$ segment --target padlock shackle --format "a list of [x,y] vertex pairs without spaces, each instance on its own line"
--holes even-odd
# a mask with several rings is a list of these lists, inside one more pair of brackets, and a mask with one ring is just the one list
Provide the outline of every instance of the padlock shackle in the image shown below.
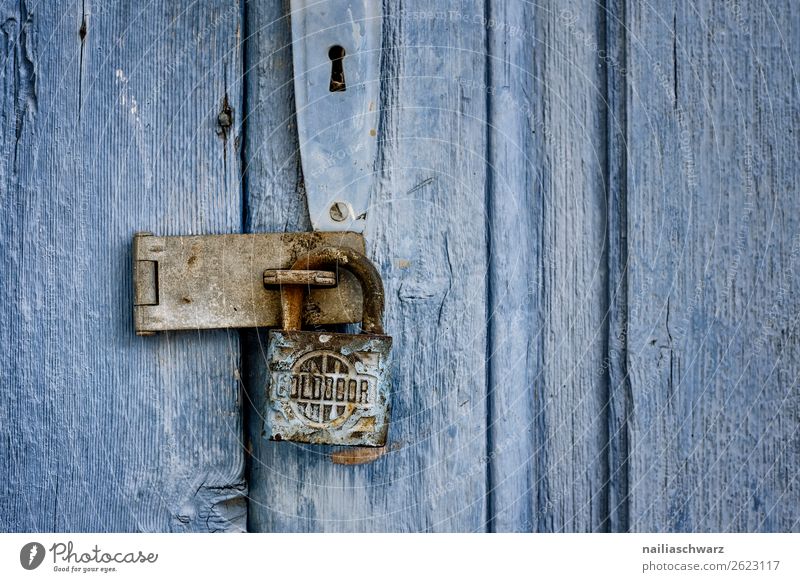
[[[300,258],[292,265],[291,270],[334,270],[341,268],[348,270],[357,278],[361,285],[363,298],[362,328],[365,333],[383,334],[384,291],[381,277],[373,263],[364,255],[350,248],[338,247],[322,247]],[[303,301],[306,287],[299,285],[286,285],[281,287],[282,322],[284,331],[293,331],[302,329],[302,317]]]

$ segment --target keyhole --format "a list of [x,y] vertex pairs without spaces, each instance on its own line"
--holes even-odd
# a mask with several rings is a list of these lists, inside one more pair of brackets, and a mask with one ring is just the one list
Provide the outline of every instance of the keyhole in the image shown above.
[[345,91],[346,87],[343,64],[343,60],[345,56],[345,49],[339,45],[334,45],[329,50],[328,55],[332,63],[331,75],[329,89],[330,92]]

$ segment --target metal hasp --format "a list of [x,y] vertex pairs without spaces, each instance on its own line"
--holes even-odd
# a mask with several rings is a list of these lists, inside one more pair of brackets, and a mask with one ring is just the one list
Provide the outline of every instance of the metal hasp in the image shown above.
[[295,94],[300,151],[309,211],[314,230],[363,232],[368,209],[377,149],[382,15],[381,2],[376,0],[331,0],[324,2],[305,0],[291,0],[291,17]]
[[133,238],[134,325],[137,335],[150,335],[158,331],[250,327],[273,327],[281,324],[281,285],[311,287],[302,308],[305,320],[314,325],[359,322],[362,317],[362,293],[359,283],[351,273],[343,270],[338,274],[338,286],[330,288],[319,287],[337,285],[336,273],[331,271],[308,270],[287,275],[285,270],[321,247],[336,246],[364,253],[364,239],[357,233],[278,233],[159,237],[142,232]]
[[292,267],[298,269],[338,269],[350,271],[361,283],[364,302],[361,334],[301,331],[304,288],[299,286],[283,287],[283,330],[270,330],[267,354],[270,376],[267,387],[268,405],[264,415],[265,434],[273,440],[288,440],[302,443],[380,447],[385,446],[389,422],[391,382],[391,338],[383,333],[384,292],[381,279],[374,265],[362,254],[350,248],[320,248],[302,257]]

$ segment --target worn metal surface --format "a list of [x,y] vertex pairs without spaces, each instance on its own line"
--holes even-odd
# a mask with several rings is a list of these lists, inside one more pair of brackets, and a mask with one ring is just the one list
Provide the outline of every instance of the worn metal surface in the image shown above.
[[[353,233],[265,233],[267,234],[159,237],[153,236],[136,236],[133,243],[135,290],[134,323],[137,333],[146,334],[158,331],[173,330],[274,326],[280,323],[280,289],[264,288],[264,271],[268,269],[286,269],[310,251],[333,244],[364,252],[364,243],[361,235]],[[330,289],[312,289],[303,307],[307,322],[314,324],[350,323],[361,319],[361,292],[359,284],[351,274],[343,272],[337,287]]]
[[385,444],[389,424],[390,366],[391,338],[383,335],[347,334],[319,332],[272,330],[270,336],[267,358],[270,368],[270,377],[268,390],[268,408],[265,414],[265,435],[274,440],[286,440],[314,444],[381,446]]
[[383,335],[384,292],[380,274],[366,256],[350,248],[322,247],[304,255],[293,264],[293,269],[335,268],[352,273],[360,283],[364,299],[362,328],[368,333],[362,334],[319,333],[299,331],[302,326],[302,307],[305,287],[298,284],[282,287],[282,331],[271,331],[267,358],[270,368],[268,392],[268,409],[265,415],[265,431],[272,440],[288,440],[316,444],[368,446],[381,447],[385,444],[389,421],[390,363],[391,337]]
[[263,281],[265,286],[279,285],[295,285],[318,286],[328,287],[337,285],[336,273],[331,271],[309,270],[275,269],[265,270],[263,277]]
[[[363,254],[351,248],[341,247],[322,247],[301,256],[294,264],[292,268],[301,270],[327,268],[343,269],[343,272],[351,273],[360,283],[363,299],[362,330],[367,333],[383,334],[383,319],[385,299],[382,279],[374,264]],[[283,315],[282,324],[284,330],[299,330],[302,324],[304,290],[303,286],[288,286],[282,289],[283,299]]]
[[373,0],[333,0],[325,2],[314,0],[291,0],[292,45],[294,68],[294,81],[299,142],[309,212],[313,228],[318,231],[363,231],[371,193],[377,149],[378,111],[379,106],[381,45],[381,3]]

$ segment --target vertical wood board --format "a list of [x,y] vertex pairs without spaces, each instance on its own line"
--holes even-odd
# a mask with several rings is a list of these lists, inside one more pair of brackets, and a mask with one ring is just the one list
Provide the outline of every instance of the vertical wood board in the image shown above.
[[3,3],[0,83],[2,93],[0,271],[0,389],[2,393],[0,455],[0,529],[6,531],[224,531],[244,529],[246,509],[237,367],[238,337],[227,332],[180,333],[141,338],[133,333],[130,245],[135,230],[150,230],[164,235],[238,231],[242,222],[239,189],[238,124],[221,127],[219,114],[226,111],[236,119],[241,107],[239,38],[240,8],[235,1],[211,1],[192,4],[105,2],[22,2]]
[[796,531],[800,525],[800,490],[797,480],[800,457],[800,341],[798,333],[800,306],[800,200],[798,196],[798,86],[793,61],[800,52],[800,7],[796,2],[726,3],[706,2],[664,2],[657,6],[628,2],[626,21],[629,36],[627,197],[629,313],[627,364],[631,387],[630,418],[630,528],[639,531]]
[[[486,331],[485,96],[465,87],[484,82],[484,30],[480,23],[456,23],[431,11],[426,3],[385,3],[381,121],[377,136],[382,157],[372,179],[375,185],[367,230],[368,253],[381,269],[387,294],[386,331],[394,336],[394,387],[392,420],[387,454],[370,464],[344,465],[331,462],[332,449],[264,441],[260,435],[265,383],[264,335],[247,334],[248,387],[252,404],[248,421],[251,491],[249,528],[260,531],[481,531],[486,527],[486,433]],[[247,67],[249,72],[246,145],[248,230],[281,230],[309,226],[306,216],[299,220],[304,203],[296,159],[287,10],[285,6],[249,5]],[[482,14],[483,4],[467,2],[460,9],[465,14]],[[288,141],[273,142],[274,134]]]

